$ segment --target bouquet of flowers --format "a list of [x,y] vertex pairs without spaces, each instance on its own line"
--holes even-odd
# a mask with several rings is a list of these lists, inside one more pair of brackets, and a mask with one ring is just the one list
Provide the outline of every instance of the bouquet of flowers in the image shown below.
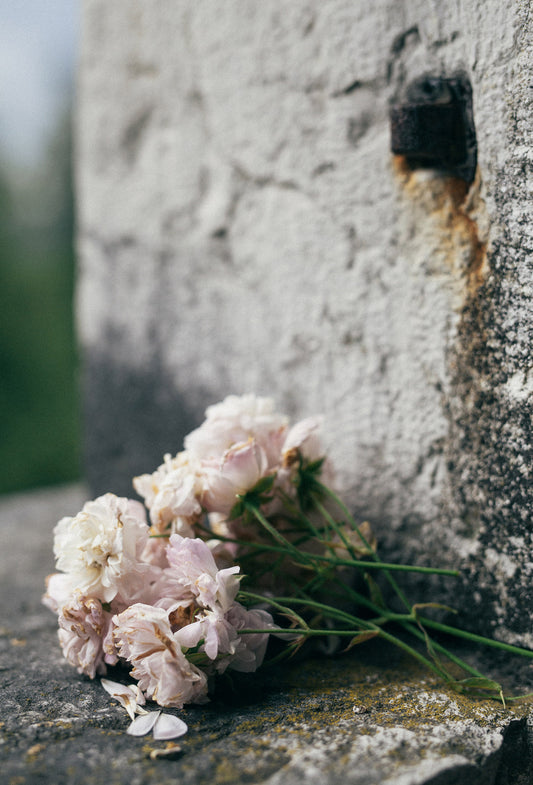
[[[67,662],[89,677],[105,676],[108,665],[126,665],[134,682],[131,687],[103,680],[104,685],[133,715],[146,713],[142,707],[147,697],[165,708],[205,702],[213,679],[227,669],[252,673],[263,663],[270,635],[278,636],[282,649],[275,659],[296,652],[308,639],[318,639],[325,651],[334,652],[378,637],[403,649],[460,691],[474,690],[503,699],[502,688],[429,636],[433,629],[532,657],[533,653],[434,621],[424,612],[435,603],[411,604],[393,576],[401,570],[457,576],[453,570],[385,563],[378,558],[375,539],[368,523],[357,524],[334,491],[334,471],[321,441],[322,418],[311,417],[290,427],[286,417],[275,412],[271,399],[234,395],[207,409],[205,422],[185,438],[184,450],[173,457],[169,454],[154,472],[134,478],[133,486],[145,504],[108,493],[86,504],[78,515],[61,519],[54,530],[54,549],[58,572],[48,577],[44,603],[58,615],[60,645]],[[397,607],[389,608],[379,582],[387,582]],[[460,679],[448,672],[447,660],[465,672]],[[138,717],[144,727],[160,720]]]

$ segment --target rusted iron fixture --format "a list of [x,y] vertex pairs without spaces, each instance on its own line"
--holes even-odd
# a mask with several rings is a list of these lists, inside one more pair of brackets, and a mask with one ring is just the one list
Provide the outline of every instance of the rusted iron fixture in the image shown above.
[[442,170],[469,183],[474,179],[477,160],[477,150],[472,101],[472,88],[466,74],[460,73],[448,78],[426,74],[409,83],[401,100],[390,108],[391,136],[391,149],[393,153],[405,156],[409,166],[416,168],[422,167]]

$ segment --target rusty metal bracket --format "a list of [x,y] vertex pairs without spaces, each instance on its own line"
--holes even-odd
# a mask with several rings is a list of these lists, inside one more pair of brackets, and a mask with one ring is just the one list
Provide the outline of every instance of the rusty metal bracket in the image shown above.
[[471,85],[466,75],[461,73],[449,78],[425,75],[410,83],[405,92],[405,98],[390,108],[391,138],[391,151],[396,154],[404,155],[412,168],[424,167],[438,169],[471,183],[475,175],[477,160],[477,147],[473,113]]

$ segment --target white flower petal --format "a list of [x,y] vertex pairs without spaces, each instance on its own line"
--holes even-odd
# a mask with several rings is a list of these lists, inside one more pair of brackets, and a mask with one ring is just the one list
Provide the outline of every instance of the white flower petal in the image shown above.
[[145,701],[144,695],[137,685],[129,686],[106,679],[101,679],[101,683],[104,689],[125,708],[132,721],[136,713],[143,714],[147,712],[139,708],[139,704],[143,705]]
[[[133,684],[129,687],[133,692],[135,696],[137,704],[140,706],[144,706],[146,702],[145,697],[142,691],[137,684]],[[144,713],[143,711],[138,713]]]
[[134,719],[127,729],[127,734],[135,736],[143,736],[150,732],[158,720],[161,713],[159,710],[154,712],[150,712],[146,714],[140,715]]
[[102,687],[113,697],[115,698],[119,695],[124,695],[131,691],[131,688],[126,685],[108,679],[102,678],[101,683]]
[[184,721],[170,714],[161,714],[154,727],[153,736],[155,740],[167,740],[179,737],[188,732],[188,726]]

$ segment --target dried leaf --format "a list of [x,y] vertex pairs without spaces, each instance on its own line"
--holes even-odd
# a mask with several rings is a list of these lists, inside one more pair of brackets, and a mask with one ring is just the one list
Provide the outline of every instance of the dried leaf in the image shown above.
[[177,757],[182,753],[182,746],[175,744],[177,745],[172,745],[162,748],[151,749],[149,753],[149,757],[152,761],[162,757],[168,758],[172,758]]
[[378,636],[380,634],[378,630],[367,630],[369,631],[364,631],[356,635],[351,639],[349,644],[343,651],[344,653],[348,651],[355,646],[365,642],[373,638]]

